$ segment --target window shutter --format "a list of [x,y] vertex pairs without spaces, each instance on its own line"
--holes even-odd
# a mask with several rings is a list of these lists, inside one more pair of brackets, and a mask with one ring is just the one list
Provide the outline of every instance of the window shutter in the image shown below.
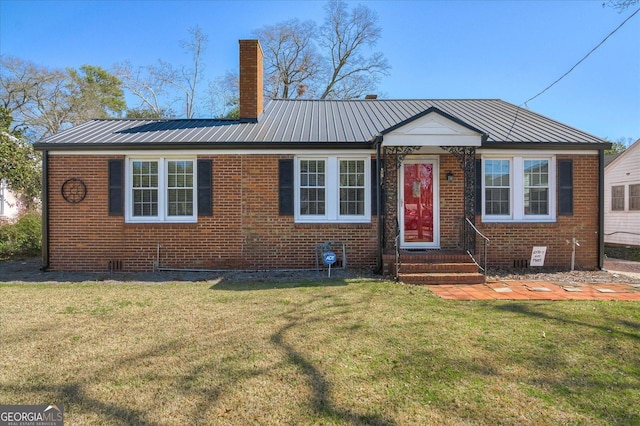
[[573,159],[562,159],[558,161],[558,215],[573,215]]
[[212,216],[212,160],[197,160],[197,190],[198,212],[198,216]]
[[279,162],[279,215],[294,215],[294,164],[293,159],[281,159]]
[[[371,198],[372,196],[371,205],[371,213],[373,217],[378,214],[379,209],[377,196],[377,192],[380,188],[381,193],[379,198],[383,206],[384,204],[384,193],[380,187],[379,176],[380,178],[380,170],[377,170],[376,165],[377,162],[376,159],[371,159]],[[380,165],[384,170],[384,161],[382,158],[380,161]]]
[[124,160],[119,159],[108,160],[108,208],[110,216],[122,216],[124,213],[124,167]]
[[475,159],[475,176],[476,174],[475,181],[475,215],[482,215],[482,161],[481,159]]

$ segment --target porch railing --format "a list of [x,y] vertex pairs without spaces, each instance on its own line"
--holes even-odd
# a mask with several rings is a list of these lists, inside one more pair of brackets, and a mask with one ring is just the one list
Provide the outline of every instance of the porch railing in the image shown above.
[[481,238],[482,246],[482,265],[476,258],[475,249],[472,253],[472,249],[469,247],[465,247],[466,252],[476,264],[486,277],[487,269],[487,247],[490,243],[490,240],[483,234],[478,230],[468,217],[465,217],[465,235],[468,235],[471,231]]

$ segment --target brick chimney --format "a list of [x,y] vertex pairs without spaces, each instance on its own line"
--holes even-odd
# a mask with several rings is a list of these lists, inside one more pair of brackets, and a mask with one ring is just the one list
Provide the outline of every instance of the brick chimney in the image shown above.
[[241,121],[249,122],[256,121],[263,111],[263,52],[258,40],[239,40],[239,72],[240,76],[239,89],[239,117]]

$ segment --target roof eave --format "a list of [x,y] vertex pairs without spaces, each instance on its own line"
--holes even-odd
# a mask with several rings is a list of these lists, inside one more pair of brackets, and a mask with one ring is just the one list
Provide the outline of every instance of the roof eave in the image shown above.
[[490,141],[485,141],[480,148],[487,149],[530,149],[535,148],[555,150],[577,149],[578,150],[609,149],[612,143],[606,142],[599,143],[595,142],[512,142]]
[[292,149],[290,148],[302,149],[373,149],[375,141],[366,141],[364,142],[262,142],[183,142],[161,143],[104,143],[98,144],[94,143],[54,144],[34,144],[35,149],[41,151],[104,151],[139,150],[166,150],[189,149],[193,150],[204,149],[235,149],[239,150],[244,149]]

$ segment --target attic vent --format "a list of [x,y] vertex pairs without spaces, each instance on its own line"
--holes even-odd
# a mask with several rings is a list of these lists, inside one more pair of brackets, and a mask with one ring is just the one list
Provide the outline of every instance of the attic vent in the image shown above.
[[373,100],[377,99],[377,94],[367,94],[366,96],[365,94],[365,99],[368,100]]
[[108,263],[108,270],[111,272],[119,272],[123,270],[123,261],[121,260],[109,260]]
[[527,268],[528,266],[528,259],[514,259],[513,262],[513,267],[516,268]]

